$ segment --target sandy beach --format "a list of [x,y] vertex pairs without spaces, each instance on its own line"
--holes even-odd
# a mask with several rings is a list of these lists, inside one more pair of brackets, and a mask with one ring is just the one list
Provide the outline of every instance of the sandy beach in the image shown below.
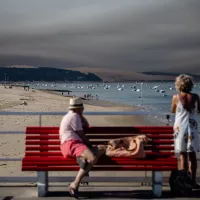
[[[68,110],[69,97],[54,94],[47,92],[35,90],[30,89],[29,91],[25,91],[23,87],[14,87],[11,89],[5,89],[4,86],[0,86],[0,111],[27,112],[67,112]],[[146,116],[92,116],[86,115],[87,118],[91,126],[122,126],[157,125],[164,125],[159,122],[155,120],[147,118]],[[12,158],[22,158],[24,154],[24,140],[25,134],[0,134],[0,157],[3,158],[7,157]],[[7,116],[1,115],[0,118],[1,131],[25,131],[26,126],[37,126],[39,123],[39,116]],[[132,107],[120,104],[113,103],[100,100],[84,100],[85,111],[94,111],[98,112],[105,111],[136,111],[140,109],[139,107]],[[2,161],[4,162],[0,162],[0,176],[27,176],[37,174],[34,172],[21,172],[21,162],[18,161],[14,162],[6,162]],[[59,126],[62,116],[42,116],[42,126]],[[61,173],[57,172],[52,172],[52,174],[61,174]],[[26,105],[23,104],[24,100],[28,104]],[[126,173],[121,174],[124,176]],[[114,174],[118,176],[120,174]]]

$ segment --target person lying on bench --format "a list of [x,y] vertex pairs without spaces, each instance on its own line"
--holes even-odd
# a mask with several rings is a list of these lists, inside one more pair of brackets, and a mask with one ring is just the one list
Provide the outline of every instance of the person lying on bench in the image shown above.
[[88,174],[88,173],[96,162],[97,162],[99,154],[93,152],[93,148],[87,137],[85,136],[82,124],[83,116],[83,111],[84,109],[82,101],[80,98],[71,98],[69,102],[69,111],[63,118],[60,124],[59,132],[61,145],[61,151],[64,157],[76,157],[79,162],[80,168],[74,181],[70,184],[69,185],[69,191],[71,195],[72,196],[78,198],[78,189],[81,182],[84,176]]

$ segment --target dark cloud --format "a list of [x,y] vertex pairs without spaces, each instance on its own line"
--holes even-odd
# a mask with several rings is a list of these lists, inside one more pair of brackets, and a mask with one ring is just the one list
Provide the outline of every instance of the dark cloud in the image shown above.
[[75,1],[60,0],[56,1],[50,0],[36,0],[31,4],[24,0],[20,0],[15,3],[8,1],[0,2],[0,65],[17,64],[33,64],[37,63],[41,66],[63,67],[74,66],[83,66],[98,67],[114,69],[125,69],[135,71],[151,71],[156,70],[161,71],[194,72],[200,74],[200,28],[198,21],[200,17],[200,0],[149,0],[145,1],[137,0],[105,0],[97,1],[91,0],[79,1]]

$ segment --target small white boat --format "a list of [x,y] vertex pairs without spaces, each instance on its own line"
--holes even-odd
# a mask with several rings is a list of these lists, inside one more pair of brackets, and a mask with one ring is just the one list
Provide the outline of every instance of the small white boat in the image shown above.
[[151,89],[157,89],[158,87],[159,86],[155,86]]
[[165,91],[164,90],[160,90],[160,93],[165,93]]

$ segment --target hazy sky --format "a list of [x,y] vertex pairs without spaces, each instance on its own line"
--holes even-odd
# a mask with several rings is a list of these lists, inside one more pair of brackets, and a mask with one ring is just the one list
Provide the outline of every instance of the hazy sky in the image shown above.
[[200,73],[200,0],[0,0],[0,65],[19,64],[38,64],[41,66],[63,67],[80,66],[108,68],[138,71],[170,71]]

